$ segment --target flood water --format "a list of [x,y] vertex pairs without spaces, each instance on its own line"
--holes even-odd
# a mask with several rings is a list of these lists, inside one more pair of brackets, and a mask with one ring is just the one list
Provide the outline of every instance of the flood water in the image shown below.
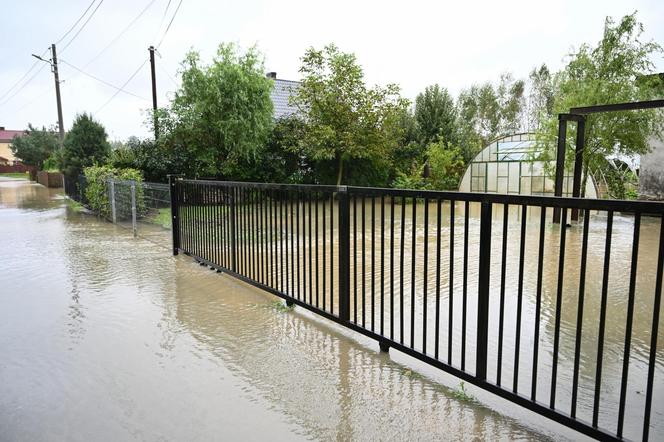
[[[591,211],[588,220],[586,272],[581,275],[583,223],[572,222],[567,212],[567,223],[552,224],[552,208],[543,215],[539,207],[528,207],[522,235],[522,207],[510,205],[507,227],[503,228],[504,206],[493,205],[488,334],[488,381],[548,405],[555,384],[555,409],[564,414],[571,414],[577,335],[579,339],[577,416],[581,421],[592,422],[596,404],[598,427],[615,434],[619,413],[635,220],[630,214],[614,213],[609,258],[605,260],[607,212]],[[391,200],[367,197],[350,198],[350,318],[355,324],[469,373],[475,373],[480,235],[480,204],[457,202],[453,213],[447,200],[438,207],[436,201]],[[304,196],[271,199],[268,193],[243,191],[237,205],[237,267],[240,274],[336,315],[339,310],[339,207],[333,197],[315,201]],[[641,225],[625,403],[624,437],[639,440],[643,431],[661,219],[643,215]],[[230,225],[228,207],[201,204],[201,200],[181,209],[183,248],[202,258],[229,268],[229,241],[224,241],[224,226]],[[649,433],[652,441],[664,438],[664,327],[659,326]],[[500,295],[504,284],[504,323],[502,327],[502,363],[498,364]],[[186,187],[187,196],[214,195],[214,187]],[[599,346],[602,290],[606,289],[605,329]],[[560,272],[561,232],[566,232],[563,267]],[[601,375],[597,375],[599,348],[603,351]],[[580,283],[584,283],[585,301],[579,306]],[[557,372],[554,383],[552,366],[557,355]],[[603,283],[605,261],[608,272],[606,288]],[[522,290],[520,322],[518,318],[520,286]],[[506,252],[504,261],[501,252],[505,235]],[[558,351],[555,347],[556,329],[559,333]],[[576,324],[582,307],[581,328]]]
[[456,382],[399,354],[379,354],[375,344],[298,309],[285,311],[275,305],[275,298],[231,278],[202,268],[185,256],[171,257],[168,231],[163,232],[163,243],[133,237],[132,232],[68,207],[57,192],[28,182],[2,181],[0,187],[0,424],[1,441],[80,440],[458,440],[537,440],[578,438],[575,433],[515,409],[494,411],[505,404],[470,388],[487,406],[457,399],[449,387],[456,388]]

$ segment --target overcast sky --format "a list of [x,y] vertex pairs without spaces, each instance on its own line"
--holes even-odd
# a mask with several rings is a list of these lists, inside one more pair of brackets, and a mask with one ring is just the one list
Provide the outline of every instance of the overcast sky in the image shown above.
[[[297,80],[300,59],[306,48],[334,42],[345,52],[355,52],[369,84],[399,83],[404,96],[412,99],[429,84],[438,83],[456,95],[462,88],[485,81],[495,81],[502,72],[511,72],[517,77],[526,77],[532,67],[545,63],[555,70],[561,67],[567,54],[584,42],[595,44],[601,37],[605,16],[620,17],[636,10],[645,28],[645,39],[664,43],[664,0],[626,1],[622,0],[584,1],[561,0],[542,2],[530,0],[427,2],[418,1],[380,2],[338,0],[323,2],[308,1],[194,0],[96,0],[74,30],[58,43],[64,122],[68,130],[76,113],[90,112],[105,125],[111,139],[124,139],[130,135],[147,136],[144,110],[151,107],[150,74],[147,48],[163,39],[159,51],[157,77],[159,105],[166,104],[176,86],[179,63],[188,49],[195,48],[208,61],[220,42],[235,42],[244,47],[256,44],[265,55],[265,71],[276,71],[279,78]],[[39,63],[13,90],[7,92],[33,65],[32,53],[42,54],[50,44],[59,41],[89,6],[92,0],[47,1],[43,0],[0,0],[3,19],[0,35],[0,125],[12,129],[25,128],[28,123],[49,126],[57,121],[53,76],[45,63]],[[125,89],[136,96],[120,92],[111,100],[117,89],[78,72],[72,65],[110,84],[121,86],[143,65]],[[664,71],[664,58],[654,60],[658,71]],[[121,33],[142,11],[141,16],[126,31]],[[91,18],[76,37],[72,39],[89,17]],[[164,38],[165,30],[173,17],[172,24]]]

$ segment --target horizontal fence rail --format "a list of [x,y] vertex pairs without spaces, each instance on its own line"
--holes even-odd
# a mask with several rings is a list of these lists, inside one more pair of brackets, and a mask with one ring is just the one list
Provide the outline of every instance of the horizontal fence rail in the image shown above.
[[[173,176],[170,181],[174,254],[182,252],[211,267],[216,268],[376,340],[383,351],[392,347],[548,418],[598,439],[654,439],[664,437],[662,416],[664,357],[657,347],[664,261],[664,203],[645,202],[327,186],[271,184],[188,180]],[[551,222],[555,215],[562,223]]]

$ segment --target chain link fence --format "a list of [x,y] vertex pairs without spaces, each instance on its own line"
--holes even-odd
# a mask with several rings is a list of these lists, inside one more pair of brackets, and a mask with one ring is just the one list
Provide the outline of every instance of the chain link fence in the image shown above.
[[[165,247],[170,247],[171,237],[171,222],[170,193],[168,184],[128,181],[111,179],[107,181],[106,186],[108,201],[108,208],[99,215],[118,226],[133,232],[134,236],[140,236]],[[67,196],[85,206],[87,202],[86,194],[87,182],[85,176],[81,176],[76,180],[65,180],[65,191]]]

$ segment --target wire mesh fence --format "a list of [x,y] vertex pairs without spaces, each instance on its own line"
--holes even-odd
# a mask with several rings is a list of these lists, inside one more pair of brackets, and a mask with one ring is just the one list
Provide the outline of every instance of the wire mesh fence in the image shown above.
[[[168,184],[119,180],[111,179],[106,182],[106,195],[108,202],[104,204],[105,209],[99,215],[118,226],[133,232],[134,236],[139,236],[166,247],[170,247],[171,235],[170,194]],[[86,177],[82,175],[76,180],[66,179],[65,193],[72,199],[84,205],[88,205],[88,199],[86,195],[87,183]]]

